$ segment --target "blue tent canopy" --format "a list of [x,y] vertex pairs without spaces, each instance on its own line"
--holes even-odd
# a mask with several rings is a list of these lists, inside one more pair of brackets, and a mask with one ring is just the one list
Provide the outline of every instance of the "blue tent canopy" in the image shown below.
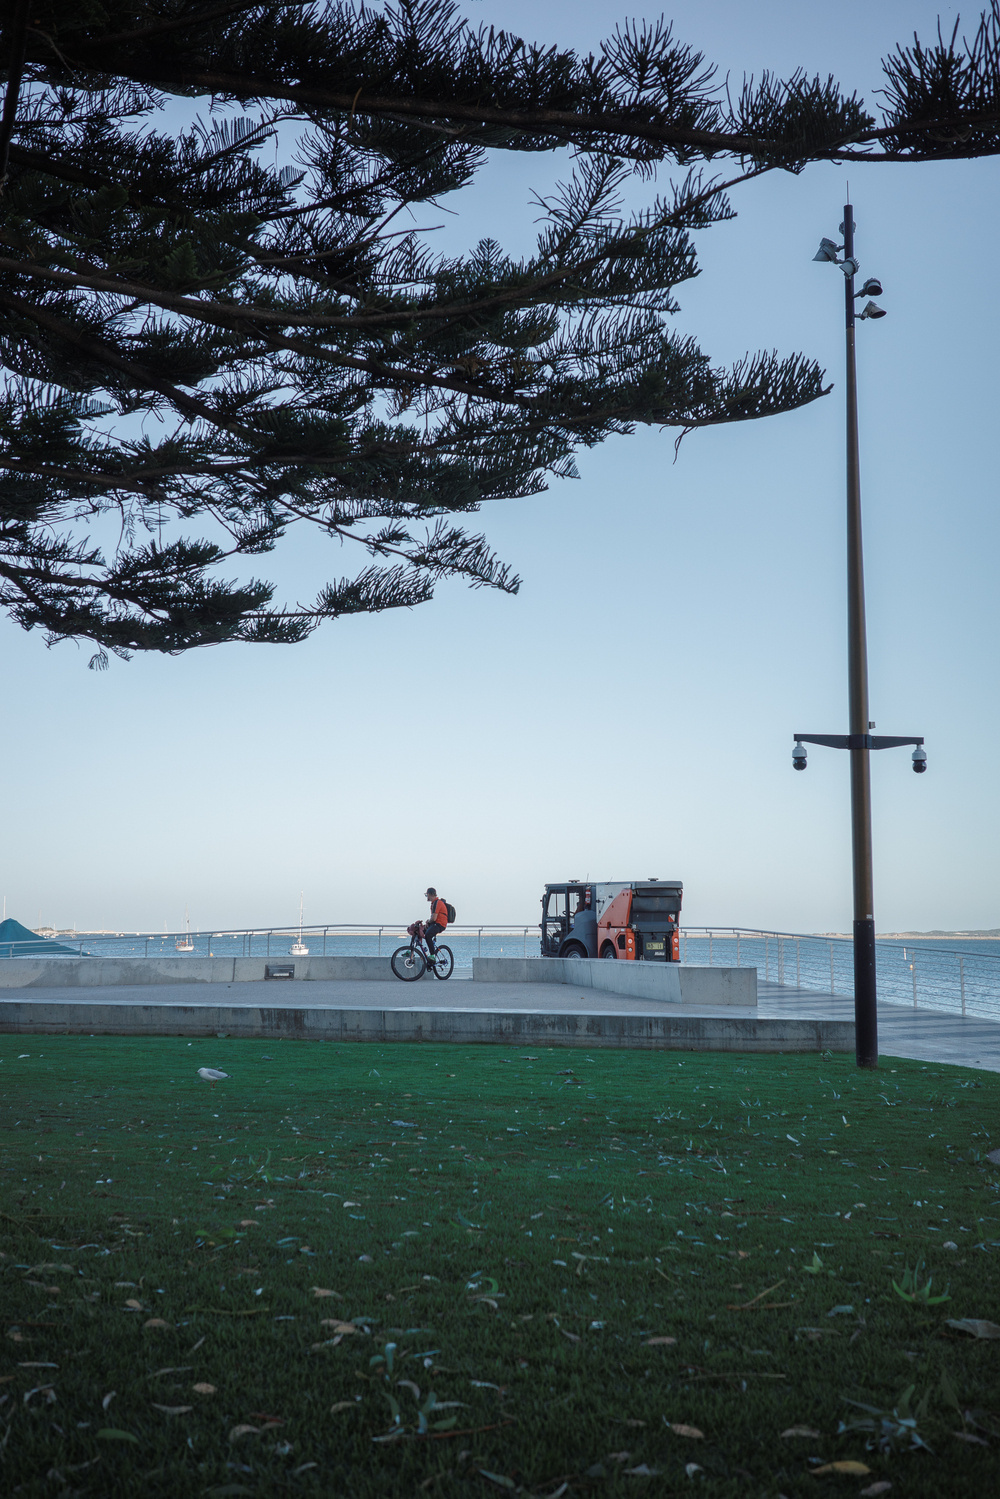
[[70,955],[77,956],[77,951],[51,939],[43,938],[12,918],[8,918],[0,922],[0,958]]

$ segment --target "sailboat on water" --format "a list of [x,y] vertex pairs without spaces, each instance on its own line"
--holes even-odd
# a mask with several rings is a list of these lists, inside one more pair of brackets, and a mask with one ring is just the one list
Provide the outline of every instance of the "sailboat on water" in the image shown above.
[[175,940],[175,950],[179,952],[194,952],[194,945],[190,931],[190,924],[188,914],[188,908],[186,904],[185,911],[185,933]]
[[293,956],[305,956],[309,954],[309,948],[303,944],[302,938],[303,932],[303,892],[300,891],[300,915],[298,939],[292,945],[289,950],[289,954]]

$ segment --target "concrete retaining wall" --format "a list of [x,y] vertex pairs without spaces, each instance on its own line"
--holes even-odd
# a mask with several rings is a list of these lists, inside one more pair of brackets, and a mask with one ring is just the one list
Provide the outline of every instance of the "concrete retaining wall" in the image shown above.
[[705,1006],[730,1006],[755,1007],[757,1003],[757,972],[755,968],[697,967],[677,964],[538,957],[534,958],[473,958],[473,979],[478,982],[529,983],[554,983],[661,1002]]
[[737,1052],[854,1051],[854,1023],[849,1021],[778,1018],[707,1016],[475,1011],[426,1009],[392,1010],[158,1004],[0,1001],[0,1033],[138,1036],[236,1037],[347,1042],[422,1042],[562,1047],[703,1050]]
[[295,980],[391,980],[389,957],[317,957],[295,958],[278,954],[269,958],[218,958],[189,955],[137,957],[14,958],[0,960],[0,989],[142,985],[254,981],[265,981],[267,966],[293,965]]

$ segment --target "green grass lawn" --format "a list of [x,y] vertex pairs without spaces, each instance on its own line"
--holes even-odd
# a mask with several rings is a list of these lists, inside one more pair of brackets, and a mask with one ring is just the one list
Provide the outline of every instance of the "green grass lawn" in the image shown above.
[[[807,1496],[889,1493],[910,1497],[991,1492],[1000,1440],[1000,1342],[948,1325],[968,1318],[1000,1322],[1000,1171],[985,1160],[997,1137],[998,1076],[884,1058],[878,1074],[859,1074],[847,1057],[723,1055],[279,1042],[2,1036],[0,1161],[0,1491],[5,1495],[315,1495],[386,1496],[652,1494]],[[213,1090],[196,1073],[206,1064],[231,1074]]]

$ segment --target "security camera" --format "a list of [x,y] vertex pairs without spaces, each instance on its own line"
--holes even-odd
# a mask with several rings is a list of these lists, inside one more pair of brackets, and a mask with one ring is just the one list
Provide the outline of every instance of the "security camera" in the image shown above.
[[807,753],[805,745],[800,741],[796,741],[793,750],[793,756],[792,758],[793,768],[800,771],[807,769]]
[[923,745],[918,745],[914,750],[912,756],[912,768],[915,773],[925,773],[927,766],[927,757]]

